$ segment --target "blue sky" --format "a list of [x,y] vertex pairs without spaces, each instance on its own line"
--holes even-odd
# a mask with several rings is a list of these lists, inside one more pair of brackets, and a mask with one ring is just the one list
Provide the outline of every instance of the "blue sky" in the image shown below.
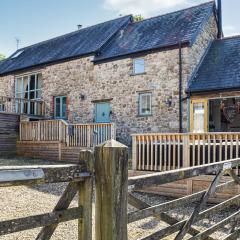
[[[79,23],[85,27],[117,17],[121,14],[140,14],[145,17],[149,17],[199,4],[207,0],[90,0],[86,1],[80,0],[0,0],[0,52],[8,56],[16,50],[16,38],[20,38],[20,47],[26,46],[54,37],[76,30]],[[240,16],[238,12],[240,8],[240,0],[222,0],[223,4],[223,21],[225,36],[240,34],[240,21]]]

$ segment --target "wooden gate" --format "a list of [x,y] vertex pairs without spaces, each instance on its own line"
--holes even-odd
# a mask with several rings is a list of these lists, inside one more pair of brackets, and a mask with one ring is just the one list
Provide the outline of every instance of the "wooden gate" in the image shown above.
[[[43,227],[36,239],[41,240],[46,240],[50,239],[59,223],[77,219],[79,220],[78,229],[78,239],[81,240],[92,239],[92,204],[93,162],[92,153],[88,151],[82,151],[80,154],[79,165],[71,165],[67,164],[61,165],[24,166],[2,167],[0,169],[0,187],[41,184],[65,182],[69,182],[64,192],[52,212],[43,214],[4,221],[0,222],[0,236],[8,234],[22,231],[40,227]],[[77,193],[79,197],[79,207],[69,208],[70,204]]]
[[[217,191],[221,191],[230,187],[240,184],[240,178],[235,173],[234,169],[240,165],[240,159],[232,160],[195,167],[161,173],[154,173],[142,176],[132,177],[129,179],[128,184],[133,187],[136,192],[144,186],[145,187],[157,184],[164,184],[201,175],[211,174],[215,174],[215,178],[207,190],[203,191],[161,204],[152,206],[137,198],[130,192],[128,195],[128,200],[130,204],[140,210],[132,212],[128,214],[128,223],[135,222],[152,216],[161,221],[165,222],[170,225],[163,229],[161,229],[145,237],[141,238],[141,240],[149,240],[160,239],[175,234],[171,239],[180,240],[184,238],[188,234],[192,235],[191,240],[209,239],[214,240],[210,235],[231,222],[231,229],[229,229],[229,235],[223,240],[239,239],[240,233],[239,223],[240,217],[240,195],[235,196],[219,204],[204,210],[208,199],[212,195]],[[203,219],[207,219],[212,215],[233,205],[237,205],[239,209],[233,214],[204,231],[201,232],[192,226],[194,224]],[[168,211],[178,207],[185,207],[192,202],[196,202],[198,203],[195,208],[190,217],[186,220],[179,221],[168,214]],[[230,175],[233,180],[223,184],[219,184],[219,181],[224,174]]]

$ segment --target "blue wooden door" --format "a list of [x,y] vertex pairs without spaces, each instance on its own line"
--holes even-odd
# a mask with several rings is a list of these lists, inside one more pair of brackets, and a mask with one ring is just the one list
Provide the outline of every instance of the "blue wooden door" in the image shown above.
[[103,102],[105,103],[96,103],[95,110],[95,122],[98,123],[109,123],[110,121],[110,103]]

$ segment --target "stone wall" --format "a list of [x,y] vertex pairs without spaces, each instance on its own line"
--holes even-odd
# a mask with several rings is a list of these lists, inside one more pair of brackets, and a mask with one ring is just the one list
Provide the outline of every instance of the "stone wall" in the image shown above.
[[10,75],[9,76],[1,77],[0,78],[0,96],[14,97],[15,92],[14,89],[15,84],[14,83],[14,76]]
[[[179,128],[179,97],[178,93],[179,85],[179,50],[178,47],[176,49],[166,50],[140,56],[145,59],[145,73],[141,75],[132,75],[132,58],[126,58],[93,65],[92,56],[57,64],[48,66],[37,70],[41,72],[43,77],[42,92],[42,98],[46,103],[47,109],[47,113],[50,117],[51,107],[51,102],[54,96],[67,95],[69,98],[69,114],[68,118],[70,122],[78,122],[85,123],[94,121],[94,113],[95,101],[100,100],[110,99],[111,109],[111,121],[115,122],[117,126],[117,136],[120,141],[128,145],[131,143],[130,133],[153,132],[176,132]],[[216,32],[216,25],[212,17],[201,32],[196,42],[191,49],[186,47],[182,49],[183,79],[183,97],[186,97],[185,92],[189,78],[204,53],[206,48]],[[138,116],[138,101],[139,93],[148,91],[152,93],[152,115],[147,117]],[[14,76],[0,78],[0,95],[7,93],[13,95],[14,91]],[[188,108],[187,101],[183,101],[183,125],[184,131],[187,131],[188,125]],[[172,105],[169,107],[166,102],[170,98],[172,98]],[[80,95],[86,96],[82,100]]]
[[188,60],[189,62],[190,75],[189,75],[191,78],[192,73],[197,70],[197,67],[206,53],[206,49],[208,49],[212,41],[217,38],[217,27],[216,20],[214,15],[212,15],[209,20],[209,21],[205,23],[205,27],[201,30],[195,42],[191,48],[188,48],[189,52],[188,54],[189,58]]
[[[131,58],[119,60],[101,64],[95,66],[94,73],[94,87],[90,90],[92,91],[91,96],[96,92],[97,94],[96,99],[112,98],[111,105],[113,114],[112,115],[112,121],[116,122],[117,126],[117,135],[120,141],[130,145],[130,139],[129,134],[133,133],[148,132],[177,132],[179,127],[178,118],[178,103],[179,59],[179,49],[159,52],[142,56],[145,60],[145,70],[146,74],[141,75],[131,76],[132,70],[131,71],[132,62]],[[152,92],[152,115],[146,117],[138,116],[138,98],[141,92]],[[187,73],[187,66],[185,66],[185,62],[183,62],[183,74],[186,79]],[[166,102],[169,97],[172,97],[172,106],[168,107]],[[186,111],[184,111],[184,127],[186,130]],[[187,48],[183,49],[183,55],[185,55]]]
[[[91,60],[91,57],[87,57],[63,63],[49,66],[42,70],[43,81],[42,90],[42,99],[46,102],[47,108],[47,114],[50,115],[50,107],[53,96],[68,96],[69,100],[69,104],[68,108],[69,112],[68,118],[70,122],[83,122],[85,123],[93,121],[93,104],[89,101],[96,96],[89,94],[91,90],[93,83],[93,76],[94,66]],[[83,102],[80,98],[81,94],[87,97]]]

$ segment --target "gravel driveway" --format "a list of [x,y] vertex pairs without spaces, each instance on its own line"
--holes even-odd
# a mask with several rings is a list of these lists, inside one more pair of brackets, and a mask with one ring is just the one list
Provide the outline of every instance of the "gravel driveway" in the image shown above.
[[[48,185],[41,185],[33,187],[20,187],[0,188],[0,207],[2,210],[0,214],[1,220],[4,220],[38,214],[51,211],[58,200],[66,185],[67,184],[50,184]],[[135,240],[153,232],[168,225],[154,220],[154,218],[148,218],[135,223],[129,224],[129,240]],[[57,229],[52,239],[57,240],[77,240],[77,221],[72,221],[70,222],[62,223]],[[30,240],[35,239],[40,229],[31,230],[0,237],[1,240]],[[200,221],[197,228],[204,229],[219,221],[233,212],[237,208],[231,208],[215,216],[210,220]],[[169,212],[172,216],[176,217],[180,220],[186,218],[192,212],[194,204],[183,209],[176,209]],[[155,204],[164,202],[168,200],[167,198],[149,194],[145,195],[141,194],[136,195],[151,204]],[[219,240],[226,236],[227,229],[221,229],[221,231],[214,235]],[[77,199],[73,200],[71,207],[77,206]],[[135,209],[129,206],[129,211],[133,211]],[[174,239],[172,237],[165,239]]]

